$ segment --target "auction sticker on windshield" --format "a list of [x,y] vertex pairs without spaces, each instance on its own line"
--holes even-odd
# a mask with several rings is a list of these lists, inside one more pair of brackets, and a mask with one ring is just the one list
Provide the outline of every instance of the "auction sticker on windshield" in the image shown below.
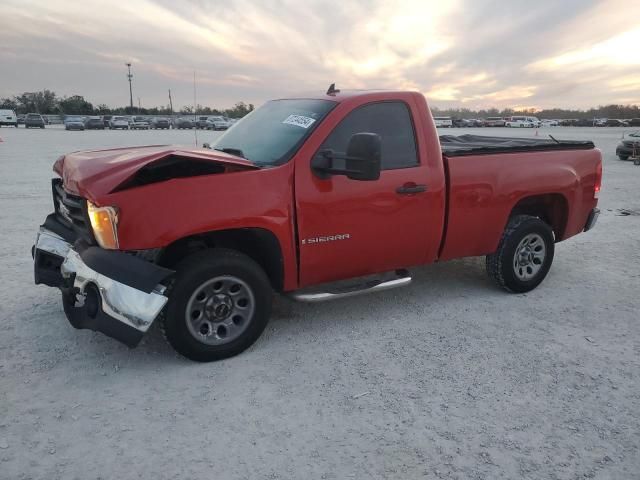
[[295,115],[291,114],[281,123],[293,125],[301,127],[305,129],[309,128],[315,121],[315,119],[308,117],[300,115]]

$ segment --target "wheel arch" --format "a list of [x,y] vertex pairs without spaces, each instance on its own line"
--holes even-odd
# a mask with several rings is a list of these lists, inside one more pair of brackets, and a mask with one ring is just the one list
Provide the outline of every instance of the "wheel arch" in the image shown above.
[[517,215],[531,215],[539,218],[549,225],[553,230],[556,242],[561,240],[564,236],[568,221],[569,211],[569,204],[567,199],[562,193],[546,193],[523,197],[514,205],[509,215],[509,219]]
[[162,249],[157,261],[161,266],[172,268],[183,259],[192,254],[206,249],[217,248],[225,248],[235,250],[248,256],[262,267],[270,281],[274,290],[282,292],[284,283],[284,260],[281,246],[275,234],[269,230],[262,228],[239,228],[207,232],[184,237],[175,241]]

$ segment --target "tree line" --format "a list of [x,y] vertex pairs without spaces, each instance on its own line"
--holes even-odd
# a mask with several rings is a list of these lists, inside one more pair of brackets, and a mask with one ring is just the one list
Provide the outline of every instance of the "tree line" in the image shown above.
[[[0,109],[13,109],[20,114],[29,113],[79,115],[136,114],[149,115],[194,114],[194,106],[186,106],[177,111],[172,111],[169,106],[147,108],[129,107],[119,107],[113,108],[103,104],[95,106],[80,95],[66,96],[60,97],[54,92],[46,89],[38,92],[27,92],[7,98],[0,98]],[[447,109],[431,108],[434,116],[446,116],[456,118],[472,118],[505,117],[516,115],[530,115],[542,118],[565,119],[579,119],[610,118],[623,119],[640,118],[640,105],[607,105],[584,110],[565,109],[557,108],[539,110],[529,109],[520,110],[495,108],[476,110],[465,108],[453,108]],[[240,118],[253,110],[254,104],[246,104],[242,101],[235,104],[233,108],[225,109],[211,108],[207,106],[197,105],[195,113],[206,115],[223,115],[230,118]]]
[[[33,113],[67,115],[153,115],[194,114],[194,106],[186,106],[179,110],[173,112],[169,105],[161,107],[144,108],[132,107],[119,107],[113,108],[103,104],[94,105],[82,96],[78,95],[60,97],[54,92],[46,89],[38,92],[25,92],[19,95],[0,99],[0,109],[10,109],[19,114]],[[255,109],[254,105],[240,101],[231,108],[223,109],[212,108],[207,106],[197,105],[195,113],[206,115],[223,115],[230,118],[240,118]]]

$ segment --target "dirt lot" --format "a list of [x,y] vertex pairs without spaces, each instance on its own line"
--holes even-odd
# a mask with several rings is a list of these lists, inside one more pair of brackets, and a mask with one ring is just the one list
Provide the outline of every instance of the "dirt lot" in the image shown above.
[[[30,250],[38,226],[51,209],[50,184],[52,162],[62,153],[85,148],[154,143],[193,144],[193,131],[104,131],[66,132],[59,128],[33,130],[2,128],[0,132],[0,273],[0,479],[195,478],[220,479],[366,479],[373,478],[540,479],[631,479],[640,476],[640,167],[616,159],[613,152],[623,129],[540,129],[541,135],[551,132],[559,138],[593,139],[606,156],[601,206],[603,213],[595,230],[558,245],[553,269],[541,287],[526,295],[510,295],[496,289],[485,275],[483,258],[472,258],[418,269],[409,288],[319,305],[296,304],[284,299],[276,300],[275,315],[262,338],[242,356],[212,364],[195,364],[175,355],[155,328],[133,351],[98,333],[74,330],[65,320],[57,291],[33,284]],[[531,131],[465,130],[480,134],[533,135]],[[198,134],[207,142],[217,133]]]

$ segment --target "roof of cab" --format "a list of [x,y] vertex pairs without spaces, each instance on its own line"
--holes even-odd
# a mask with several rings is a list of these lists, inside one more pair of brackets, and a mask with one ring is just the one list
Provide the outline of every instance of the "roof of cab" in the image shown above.
[[330,94],[326,93],[322,94],[314,93],[304,93],[278,98],[278,100],[293,99],[306,99],[327,100],[339,103],[355,97],[364,97],[369,96],[374,97],[387,96],[394,96],[412,94],[419,94],[419,92],[395,90],[373,89],[362,90],[354,89],[347,90],[338,90]]

